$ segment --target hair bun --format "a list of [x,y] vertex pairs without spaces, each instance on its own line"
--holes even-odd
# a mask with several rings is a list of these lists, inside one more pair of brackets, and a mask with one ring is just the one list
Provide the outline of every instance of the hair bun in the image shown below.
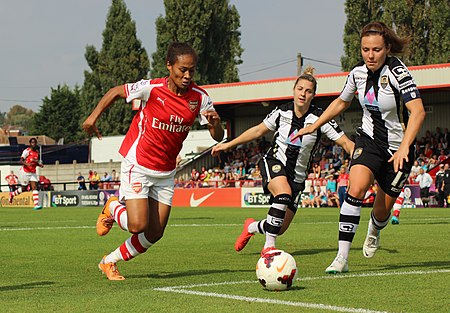
[[311,66],[308,66],[303,72],[303,74],[308,75],[309,75],[313,76],[314,74],[315,68]]

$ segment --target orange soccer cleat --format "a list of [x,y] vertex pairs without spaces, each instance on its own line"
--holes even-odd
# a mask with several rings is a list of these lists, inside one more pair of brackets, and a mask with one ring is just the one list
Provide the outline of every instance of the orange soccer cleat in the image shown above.
[[107,201],[104,206],[97,220],[96,227],[97,234],[100,236],[104,236],[109,232],[112,227],[114,222],[114,218],[111,216],[111,212],[110,211],[109,206],[112,201],[118,201],[118,198],[114,196],[111,196]]
[[121,275],[117,268],[117,267],[116,263],[105,263],[105,257],[107,256],[104,256],[101,261],[98,265],[99,269],[107,276],[108,280],[123,280],[126,278],[125,277]]
[[242,232],[238,238],[236,239],[235,244],[234,246],[236,251],[238,252],[244,249],[248,242],[254,234],[255,233],[252,233],[248,232],[248,228],[251,223],[255,222],[256,221],[252,218],[247,218],[244,223],[243,231]]

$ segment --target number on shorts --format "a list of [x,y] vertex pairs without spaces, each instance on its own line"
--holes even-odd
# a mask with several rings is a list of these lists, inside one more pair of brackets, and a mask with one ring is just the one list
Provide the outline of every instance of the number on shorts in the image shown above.
[[392,182],[391,185],[393,188],[401,190],[406,182],[407,178],[408,178],[409,174],[401,171],[399,171]]

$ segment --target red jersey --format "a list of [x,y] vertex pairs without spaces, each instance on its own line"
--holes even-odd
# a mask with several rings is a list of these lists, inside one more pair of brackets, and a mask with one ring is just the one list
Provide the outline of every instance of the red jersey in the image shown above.
[[142,80],[138,82],[124,85],[127,103],[137,98],[142,101],[139,110],[133,119],[129,129],[120,148],[119,153],[132,162],[151,170],[164,172],[174,170],[176,166],[176,159],[182,147],[183,142],[187,136],[196,118],[199,118],[201,125],[207,124],[207,120],[200,113],[207,110],[214,110],[212,101],[206,92],[193,83],[189,85],[187,93],[181,96],[172,93],[167,86],[167,78],[159,78],[150,80]]
[[345,174],[340,174],[337,179],[338,185],[338,187],[344,186],[348,186],[349,176],[349,174],[347,173],[343,173]]
[[10,174],[6,176],[5,179],[8,183],[10,185],[14,185],[18,184],[18,177],[16,175]]
[[39,153],[37,150],[33,150],[29,147],[22,152],[21,159],[22,159],[27,163],[31,164],[30,166],[22,165],[22,170],[27,173],[36,173],[36,168],[38,165],[39,157]]

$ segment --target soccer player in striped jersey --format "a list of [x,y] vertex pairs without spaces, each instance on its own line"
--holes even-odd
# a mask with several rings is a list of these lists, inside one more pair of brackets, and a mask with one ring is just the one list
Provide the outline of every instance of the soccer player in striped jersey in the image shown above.
[[43,208],[39,204],[39,195],[38,188],[39,178],[36,172],[36,167],[43,167],[43,163],[39,159],[39,154],[36,137],[29,140],[29,147],[24,150],[20,158],[20,162],[23,164],[19,171],[19,178],[20,184],[18,188],[10,193],[9,202],[10,204],[13,203],[13,198],[21,193],[27,189],[29,183],[31,187],[34,206],[33,210],[40,210]]
[[271,250],[275,249],[277,236],[284,233],[289,226],[297,210],[300,193],[305,189],[305,180],[311,164],[312,157],[318,145],[322,133],[341,146],[350,154],[353,150],[354,144],[341,130],[335,121],[331,121],[312,133],[292,140],[293,136],[302,128],[315,122],[322,115],[322,110],[311,104],[316,92],[317,82],[313,75],[313,68],[308,67],[297,79],[293,88],[294,101],[279,106],[266,116],[263,122],[245,131],[241,135],[229,142],[215,145],[212,150],[212,155],[217,156],[222,151],[227,151],[238,145],[252,141],[263,136],[271,131],[276,132],[270,147],[259,164],[263,181],[264,192],[271,194],[271,205],[266,219],[259,221],[249,218],[245,220],[243,230],[235,243],[235,251],[241,251],[255,233],[265,234],[266,240],[261,255]]
[[99,267],[109,280],[121,280],[125,279],[118,271],[116,263],[120,261],[127,261],[145,252],[162,237],[169,218],[173,196],[177,157],[182,147],[183,142],[196,119],[199,119],[201,124],[206,124],[212,137],[217,141],[222,140],[224,134],[220,119],[208,94],[192,81],[196,68],[198,56],[194,49],[189,44],[174,42],[168,48],[166,65],[170,76],[121,85],[113,88],[104,95],[91,114],[82,125],[84,129],[89,135],[96,134],[99,139],[101,135],[95,124],[100,115],[117,99],[122,98],[129,102],[140,100],[140,107],[133,119],[119,151],[124,158],[121,167],[119,198],[113,197],[108,199],[97,221],[97,232],[101,237],[107,234],[115,221],[124,230],[130,231],[133,235],[115,250],[101,259]]
[[363,111],[362,125],[359,129],[351,162],[349,184],[346,198],[340,210],[339,235],[339,249],[336,257],[325,272],[334,274],[348,271],[348,258],[351,245],[360,220],[361,205],[366,192],[376,179],[380,187],[377,193],[369,222],[368,231],[363,247],[363,255],[368,258],[373,257],[380,244],[380,231],[388,224],[391,210],[404,185],[408,178],[414,157],[414,142],[426,116],[420,94],[410,73],[404,64],[397,57],[389,55],[402,53],[408,42],[407,38],[401,38],[384,24],[380,22],[372,22],[363,27],[361,34],[361,52],[363,60],[351,70],[341,95],[329,105],[327,109],[316,122],[299,131],[299,135],[304,135],[312,132],[340,114],[349,107],[356,92]]

